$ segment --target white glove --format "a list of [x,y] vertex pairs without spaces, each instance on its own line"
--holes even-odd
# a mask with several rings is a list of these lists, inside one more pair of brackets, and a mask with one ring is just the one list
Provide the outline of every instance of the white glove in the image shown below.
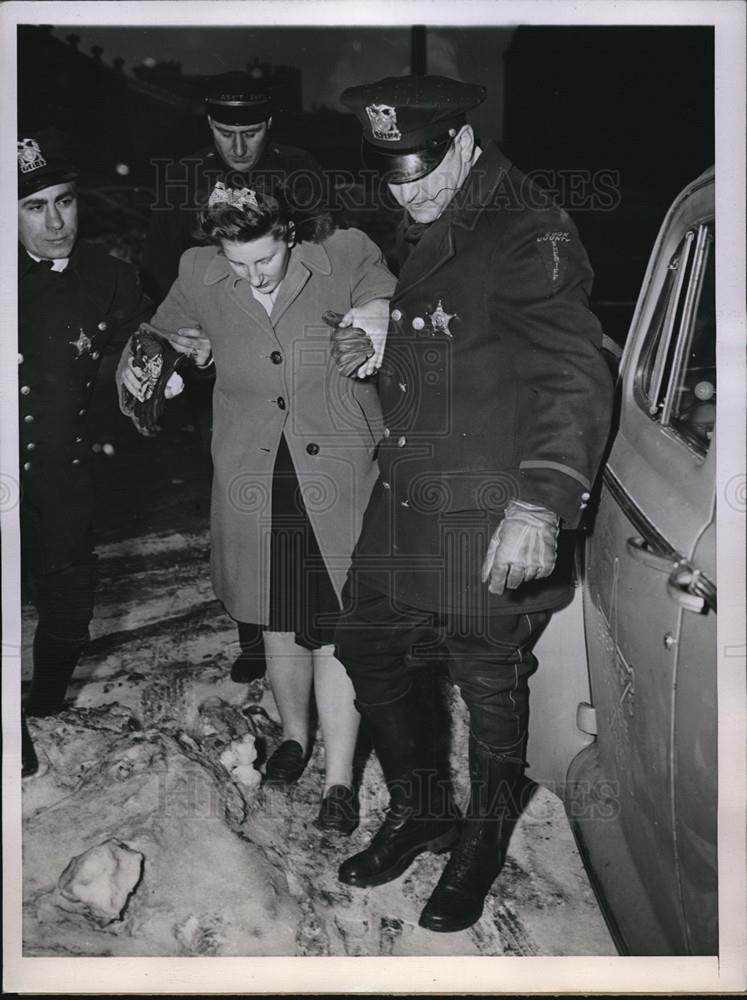
[[506,510],[504,519],[493,534],[482,568],[482,583],[489,581],[489,592],[500,595],[505,588],[515,589],[525,582],[549,576],[554,569],[557,556],[557,538],[559,530],[559,516],[545,508],[512,499]]

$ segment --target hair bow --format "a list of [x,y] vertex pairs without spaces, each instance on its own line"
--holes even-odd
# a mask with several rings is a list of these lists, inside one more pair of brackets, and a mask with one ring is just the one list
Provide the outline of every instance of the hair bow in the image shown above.
[[228,188],[222,182],[218,181],[215,185],[209,197],[208,204],[209,207],[217,204],[224,203],[240,209],[244,209],[248,207],[258,209],[257,195],[255,191],[246,187],[240,189]]

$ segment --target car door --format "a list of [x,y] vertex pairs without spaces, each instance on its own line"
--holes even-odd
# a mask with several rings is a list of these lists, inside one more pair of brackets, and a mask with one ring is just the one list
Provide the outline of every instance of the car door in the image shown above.
[[717,946],[716,911],[715,445],[713,439],[716,406],[713,172],[691,185],[670,210],[651,259],[621,364],[619,427],[604,472],[593,528],[586,546],[584,609],[592,709],[586,715],[595,740],[570,773],[605,783],[609,809],[603,822],[576,820],[576,831],[622,948],[638,954],[714,954]]

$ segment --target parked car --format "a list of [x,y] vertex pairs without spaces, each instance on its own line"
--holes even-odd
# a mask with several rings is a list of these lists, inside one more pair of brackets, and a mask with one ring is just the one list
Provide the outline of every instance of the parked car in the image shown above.
[[562,794],[579,849],[615,942],[622,953],[641,955],[717,954],[717,850],[716,559],[715,444],[716,387],[714,169],[690,184],[674,202],[661,228],[650,259],[620,363],[618,424],[597,489],[584,555],[582,596],[563,615],[583,620],[586,647],[556,682],[549,667],[537,671],[538,686],[563,685],[564,692],[540,699],[534,726],[540,745],[529,744],[537,781],[552,779]]

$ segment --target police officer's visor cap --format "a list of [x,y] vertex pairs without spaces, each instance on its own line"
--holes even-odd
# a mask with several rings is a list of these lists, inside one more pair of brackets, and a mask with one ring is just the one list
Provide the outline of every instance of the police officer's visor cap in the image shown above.
[[254,125],[268,120],[272,114],[272,106],[270,94],[262,84],[261,79],[256,79],[251,73],[239,72],[228,72],[207,79],[205,89],[205,105],[207,113],[214,122],[232,126],[241,125]]
[[69,156],[64,137],[60,131],[52,127],[20,131],[17,141],[18,198],[24,199],[46,188],[77,180],[78,174]]
[[388,77],[372,84],[349,88],[341,95],[341,101],[355,113],[363,127],[363,158],[366,166],[379,172],[387,183],[399,184],[417,180],[429,174],[441,163],[458,131],[466,122],[466,112],[484,101],[487,92],[485,87],[438,76]]

